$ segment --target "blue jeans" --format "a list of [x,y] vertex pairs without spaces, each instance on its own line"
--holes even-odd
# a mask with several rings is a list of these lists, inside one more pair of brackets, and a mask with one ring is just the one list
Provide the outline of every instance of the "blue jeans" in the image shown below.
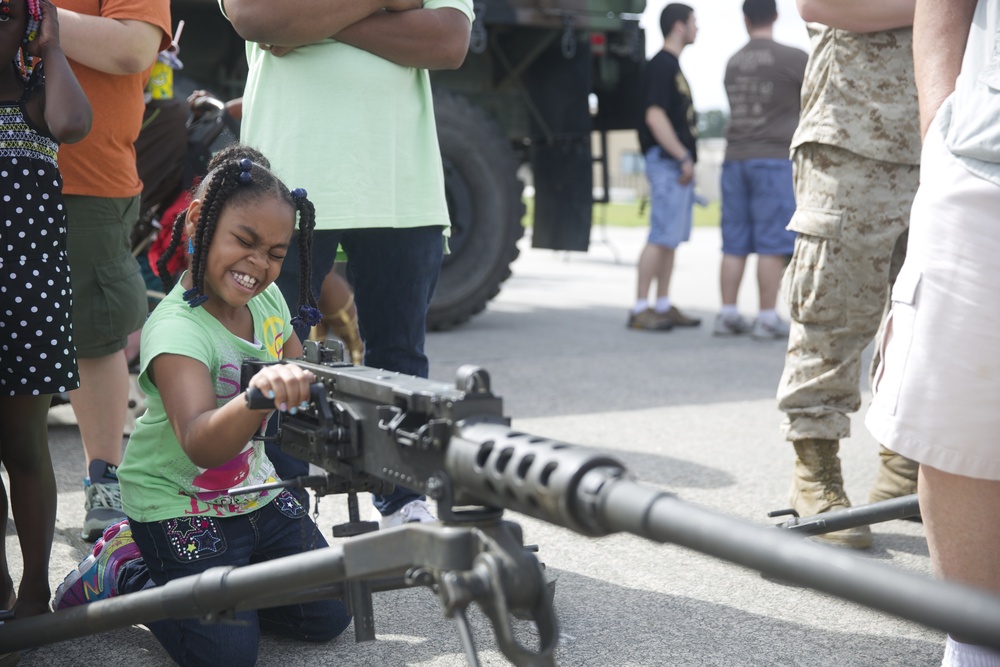
[[[221,518],[201,515],[148,523],[129,520],[133,538],[143,557],[125,563],[118,575],[119,594],[134,592],[221,566],[243,566],[326,547],[327,543],[302,506],[289,493],[285,492],[259,510],[243,515]],[[261,630],[311,642],[326,642],[339,635],[349,625],[351,618],[344,604],[337,599],[313,602],[266,609],[236,612],[235,623],[204,624],[198,619],[171,619],[149,623],[148,627],[173,660],[183,666],[213,667],[222,661],[227,667],[250,666],[256,664]]]
[[[421,377],[428,377],[429,364],[424,351],[426,315],[439,276],[444,246],[442,227],[388,228],[341,230],[318,230],[314,232],[311,282],[314,293],[318,294],[322,281],[333,265],[339,244],[348,256],[347,278],[353,289],[358,313],[360,333],[365,345],[364,364],[368,366]],[[294,315],[298,301],[301,272],[296,236],[276,281]],[[266,451],[282,479],[307,474],[308,464],[281,452],[277,446],[269,445]],[[392,514],[406,504],[424,497],[411,490],[398,486],[390,495],[374,497],[374,504],[383,516]],[[308,329],[296,330],[302,341],[308,336]]]

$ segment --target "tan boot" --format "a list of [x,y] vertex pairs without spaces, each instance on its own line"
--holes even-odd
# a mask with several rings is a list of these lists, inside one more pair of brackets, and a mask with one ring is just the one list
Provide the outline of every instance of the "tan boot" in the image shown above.
[[[845,509],[851,506],[844,490],[840,461],[838,456],[839,444],[838,440],[806,439],[793,442],[797,456],[795,464],[791,496],[791,505],[802,518],[830,511]],[[816,539],[840,546],[861,549],[870,547],[873,541],[869,526],[857,527],[815,536]]]
[[869,499],[871,503],[914,494],[917,492],[917,476],[919,464],[882,446],[880,450],[880,465],[875,483],[870,492]]
[[331,335],[341,340],[349,354],[353,365],[363,365],[364,345],[359,332],[357,313],[354,303],[353,295],[351,295],[348,302],[338,310],[331,314],[324,313],[320,323],[314,327],[310,333],[310,339],[321,342],[326,340]]

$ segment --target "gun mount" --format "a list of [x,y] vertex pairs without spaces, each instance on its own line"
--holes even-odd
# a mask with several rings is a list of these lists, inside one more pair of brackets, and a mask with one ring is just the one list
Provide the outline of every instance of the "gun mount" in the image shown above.
[[[309,408],[294,415],[282,413],[277,439],[283,448],[325,469],[328,474],[306,479],[320,493],[354,493],[400,483],[425,492],[437,500],[441,524],[410,524],[383,531],[367,532],[319,550],[240,568],[218,568],[159,587],[0,626],[0,651],[16,650],[165,618],[201,617],[208,622],[225,622],[233,611],[333,597],[344,597],[354,612],[357,639],[375,638],[371,614],[364,612],[372,592],[407,586],[427,586],[439,596],[446,616],[456,620],[470,665],[479,665],[465,610],[475,602],[490,620],[502,653],[515,665],[554,665],[559,634],[551,593],[537,558],[524,544],[519,526],[502,519],[503,510],[513,510],[591,537],[625,532],[657,542],[677,544],[752,569],[785,582],[801,585],[964,637],[969,641],[1000,649],[1000,597],[886,566],[837,549],[800,539],[792,531],[757,525],[685,502],[670,493],[640,485],[615,458],[601,452],[512,430],[502,413],[501,400],[492,394],[485,370],[463,366],[454,385],[343,363],[341,350],[307,343],[305,359],[284,361],[303,366],[317,375]],[[537,630],[537,646],[527,647],[518,642],[511,616],[531,621]],[[900,516],[912,514],[912,508],[896,509]]]

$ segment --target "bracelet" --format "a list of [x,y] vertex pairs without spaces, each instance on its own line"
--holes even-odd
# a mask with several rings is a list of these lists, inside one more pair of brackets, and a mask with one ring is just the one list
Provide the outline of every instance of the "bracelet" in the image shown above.
[[690,151],[685,151],[684,155],[677,161],[682,164],[686,162],[694,162]]

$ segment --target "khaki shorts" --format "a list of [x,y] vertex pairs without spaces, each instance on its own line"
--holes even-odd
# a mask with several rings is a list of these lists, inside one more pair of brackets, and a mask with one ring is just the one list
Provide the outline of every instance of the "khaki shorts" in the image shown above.
[[929,130],[922,153],[921,184],[914,201],[907,257],[892,290],[892,309],[882,341],[882,361],[874,381],[874,398],[865,423],[876,439],[898,453],[944,472],[987,480],[1000,480],[1000,449],[996,445],[1000,427],[1000,299],[996,294],[1000,279],[1000,230],[995,212],[1000,208],[1000,186],[973,175],[944,146],[937,122]]
[[67,245],[73,294],[73,319],[74,337],[79,358],[97,358],[109,355],[125,348],[128,334],[140,328],[148,312],[144,281],[129,245],[129,235],[139,215],[139,197],[125,198],[106,198],[72,195],[66,195],[68,240]]

